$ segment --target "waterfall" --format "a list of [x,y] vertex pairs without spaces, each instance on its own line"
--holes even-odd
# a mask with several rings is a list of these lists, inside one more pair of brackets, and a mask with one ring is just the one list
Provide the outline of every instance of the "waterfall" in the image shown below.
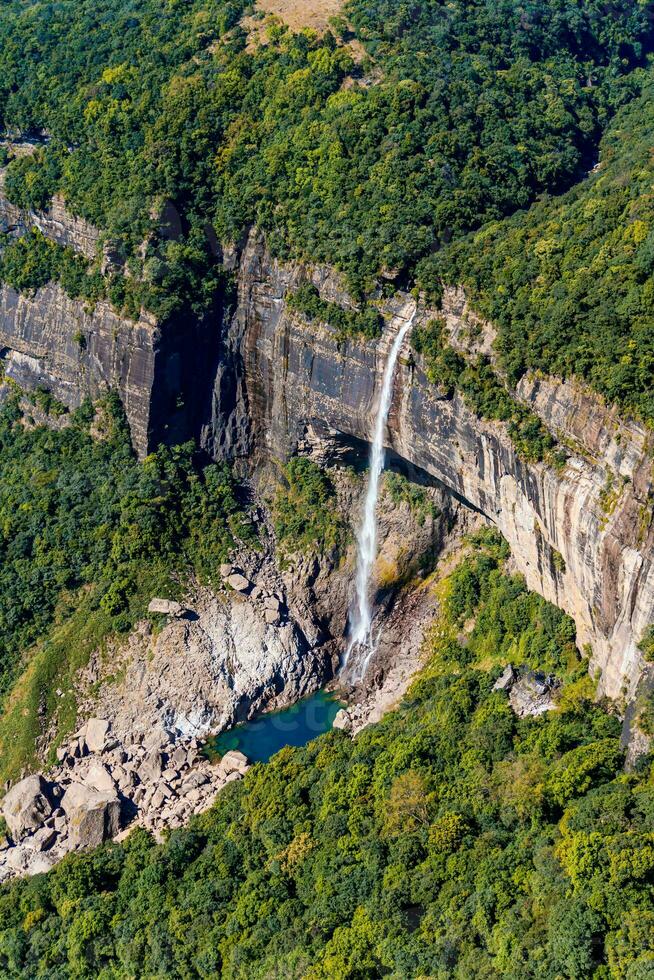
[[354,676],[353,680],[362,679],[378,644],[372,633],[372,612],[369,593],[370,581],[377,552],[377,530],[376,509],[379,492],[380,479],[384,464],[384,439],[388,417],[391,405],[396,364],[402,344],[415,319],[417,310],[400,329],[392,344],[385,368],[370,454],[368,482],[364,504],[362,519],[356,533],[357,555],[355,605],[350,615],[349,634],[349,643],[343,660],[342,669],[346,671],[352,652],[358,649],[364,656]]

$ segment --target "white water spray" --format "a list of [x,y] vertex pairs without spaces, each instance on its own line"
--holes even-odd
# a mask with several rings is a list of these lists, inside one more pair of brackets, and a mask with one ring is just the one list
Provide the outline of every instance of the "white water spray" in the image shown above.
[[369,594],[371,576],[377,553],[377,531],[376,508],[378,499],[380,479],[384,464],[384,439],[388,417],[391,405],[396,364],[403,341],[413,324],[417,311],[400,329],[391,347],[385,369],[370,454],[369,475],[362,520],[357,531],[357,557],[355,606],[351,613],[349,642],[343,661],[342,669],[346,670],[353,651],[358,650],[363,654],[363,658],[353,679],[357,680],[363,677],[378,643],[372,632],[372,612]]

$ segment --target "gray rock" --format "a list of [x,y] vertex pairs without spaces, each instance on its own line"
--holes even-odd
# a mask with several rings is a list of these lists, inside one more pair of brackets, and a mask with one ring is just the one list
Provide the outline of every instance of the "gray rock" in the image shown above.
[[206,774],[197,771],[192,773],[187,777],[184,780],[182,784],[181,791],[183,794],[188,792],[193,789],[198,788],[206,784],[209,780]]
[[84,784],[102,794],[113,795],[115,791],[115,783],[108,769],[101,762],[97,761],[91,764],[84,778]]
[[20,840],[27,834],[41,827],[46,819],[52,812],[50,788],[41,775],[33,775],[25,778],[12,787],[6,795],[3,802],[3,814],[13,839]]
[[225,563],[220,565],[220,574],[223,579],[227,579],[230,575],[234,573],[236,570],[233,565]]
[[504,670],[500,677],[498,678],[493,687],[493,691],[506,691],[510,690],[516,680],[516,673],[511,663],[509,663]]
[[265,621],[268,625],[275,626],[279,626],[281,621],[279,612],[268,608],[264,610],[264,617]]
[[117,795],[102,794],[82,784],[72,784],[64,796],[63,804],[68,820],[69,834],[72,846],[77,849],[86,849],[96,847],[104,841],[115,836],[120,831],[120,804]]
[[44,827],[28,838],[24,841],[24,846],[33,850],[41,852],[49,850],[54,843],[58,835],[56,830],[52,828]]
[[227,577],[226,582],[234,591],[241,593],[247,593],[251,587],[250,581],[243,575],[235,572]]
[[241,752],[234,750],[229,750],[222,758],[219,764],[218,768],[225,773],[230,773],[235,771],[243,773],[248,769],[249,765],[247,757]]
[[142,762],[137,771],[137,775],[142,782],[147,784],[156,781],[160,778],[164,764],[161,752],[153,752],[145,757]]
[[180,746],[172,754],[169,761],[175,768],[179,770],[186,767],[188,764],[188,752]]
[[344,732],[349,733],[353,727],[353,723],[351,715],[345,708],[339,710],[334,719],[333,724],[333,728],[341,730]]
[[181,615],[185,610],[183,606],[178,602],[159,598],[153,598],[150,602],[148,608],[149,613],[168,615],[177,617]]
[[167,749],[174,740],[170,732],[164,729],[158,729],[147,736],[143,742],[143,748],[146,753],[154,752]]
[[101,752],[104,748],[110,725],[106,719],[90,718],[80,731],[80,739],[83,739],[86,746],[90,752]]

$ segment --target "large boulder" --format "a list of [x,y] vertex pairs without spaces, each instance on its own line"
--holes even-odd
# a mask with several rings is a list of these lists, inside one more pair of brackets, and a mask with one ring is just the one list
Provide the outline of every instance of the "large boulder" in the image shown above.
[[50,787],[41,775],[36,774],[25,778],[13,786],[6,795],[3,802],[3,814],[13,839],[18,840],[40,828],[52,812],[53,808],[50,795]]
[[101,793],[83,784],[72,784],[66,791],[61,803],[68,819],[69,836],[72,846],[76,849],[92,849],[108,839],[112,839],[120,831],[120,802],[116,794]]
[[224,754],[219,763],[218,767],[222,775],[226,776],[234,772],[242,774],[249,768],[249,763],[247,757],[239,751],[235,750],[231,750]]
[[492,691],[510,691],[517,679],[516,671],[510,663],[505,668],[503,672],[496,681],[493,687]]
[[176,617],[181,616],[185,610],[183,606],[177,601],[158,598],[153,598],[150,602],[148,608],[149,613],[168,615]]
[[109,771],[100,761],[94,760],[89,767],[84,778],[84,784],[90,788],[102,794],[112,796],[115,791],[115,783]]
[[106,719],[90,718],[78,732],[76,736],[80,742],[85,744],[89,752],[102,752],[106,742],[110,724]]
[[349,712],[344,707],[337,712],[333,722],[333,728],[348,733],[352,731],[353,725],[353,721]]
[[252,583],[243,575],[239,573],[234,573],[227,577],[226,582],[233,590],[239,593],[246,593],[252,588]]

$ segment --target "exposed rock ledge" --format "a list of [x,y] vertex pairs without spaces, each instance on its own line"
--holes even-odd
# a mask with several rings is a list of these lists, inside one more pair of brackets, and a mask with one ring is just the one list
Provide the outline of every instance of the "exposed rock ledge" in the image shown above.
[[[141,623],[110,667],[112,674],[121,674],[121,681],[105,680],[97,696],[80,709],[110,719],[113,730],[125,738],[133,735],[147,737],[154,731],[170,731],[178,738],[201,738],[212,732],[219,732],[266,709],[281,708],[315,691],[331,672],[322,651],[309,643],[301,627],[290,618],[267,622],[266,596],[217,595],[207,589],[199,589],[187,602],[191,611],[183,618],[172,618],[156,636],[147,622]],[[98,661],[90,666],[86,682],[89,686],[102,670]]]

